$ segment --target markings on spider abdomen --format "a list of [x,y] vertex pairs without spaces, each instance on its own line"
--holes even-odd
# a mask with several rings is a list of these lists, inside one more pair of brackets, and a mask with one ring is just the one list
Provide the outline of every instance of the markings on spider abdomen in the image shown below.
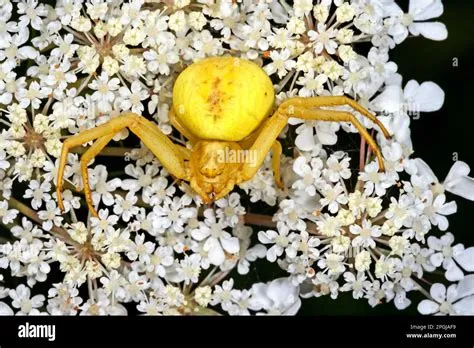
[[221,79],[218,76],[213,82],[212,84],[210,93],[208,98],[207,101],[208,102],[210,107],[210,111],[212,112],[214,119],[214,121],[221,117],[222,109],[222,103],[224,98],[224,94],[220,88]]

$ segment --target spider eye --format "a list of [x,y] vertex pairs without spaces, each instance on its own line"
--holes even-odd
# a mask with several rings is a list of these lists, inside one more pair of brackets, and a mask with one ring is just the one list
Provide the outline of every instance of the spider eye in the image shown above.
[[224,167],[218,163],[214,163],[210,162],[211,163],[208,163],[200,169],[200,173],[205,176],[208,177],[213,178],[223,173],[223,171]]

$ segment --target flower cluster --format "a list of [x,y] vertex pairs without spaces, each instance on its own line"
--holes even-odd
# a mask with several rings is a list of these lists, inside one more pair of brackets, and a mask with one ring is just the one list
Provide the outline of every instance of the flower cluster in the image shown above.
[[[412,1],[406,13],[394,0],[294,0],[291,4],[278,0],[132,0],[128,2],[104,0],[58,0],[54,6],[33,0],[0,1],[0,282],[0,314],[103,315],[273,314],[294,315],[299,311],[303,298],[349,292],[373,306],[392,301],[399,310],[411,305],[410,292],[419,291],[427,297],[417,305],[421,314],[474,314],[474,249],[455,242],[447,218],[458,210],[447,192],[474,201],[474,184],[468,164],[456,161],[445,180],[441,182],[422,159],[413,157],[410,124],[413,113],[439,111],[445,98],[442,89],[433,82],[403,81],[388,53],[411,35],[444,41],[448,32],[442,23],[431,21],[443,14],[442,0]],[[387,167],[383,173],[363,140],[356,159],[335,146],[358,131],[351,124],[292,120],[279,138],[285,151],[281,159],[284,190],[277,188],[271,169],[271,154],[252,180],[240,185],[231,195],[205,206],[187,184],[176,182],[143,144],[138,145],[125,129],[101,153],[127,162],[116,170],[99,162],[90,164],[89,173],[93,204],[99,216],[89,214],[81,191],[80,148],[68,156],[66,169],[65,212],[59,210],[55,190],[58,159],[64,139],[107,122],[127,109],[153,120],[172,140],[186,146],[186,140],[171,126],[169,118],[174,81],[184,68],[207,56],[231,55],[255,61],[274,81],[278,104],[291,96],[349,96],[374,113],[392,134],[391,140],[377,137]],[[286,275],[251,283],[247,282],[265,261]],[[371,131],[375,126],[355,113],[360,122]],[[39,292],[37,283],[47,283],[48,293]]]

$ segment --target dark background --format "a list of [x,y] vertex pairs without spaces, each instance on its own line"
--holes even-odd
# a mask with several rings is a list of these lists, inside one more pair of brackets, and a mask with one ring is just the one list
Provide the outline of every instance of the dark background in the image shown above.
[[[422,113],[418,120],[412,120],[411,126],[414,151],[413,157],[420,157],[430,166],[440,181],[444,180],[453,163],[453,154],[457,153],[460,161],[466,162],[472,169],[471,173],[474,178],[474,132],[474,97],[473,93],[474,73],[471,65],[474,61],[474,52],[472,48],[474,44],[474,2],[470,0],[444,0],[445,13],[438,19],[447,26],[449,36],[447,40],[438,42],[419,37],[407,39],[390,53],[391,60],[398,64],[398,71],[403,77],[403,87],[409,80],[414,79],[421,83],[425,81],[434,81],[446,92],[445,104],[440,111],[433,113]],[[398,311],[392,303],[382,304],[372,309],[365,300],[353,300],[351,294],[341,295],[336,301],[328,297],[304,301],[300,313],[310,315],[350,315],[417,314],[416,304],[424,297],[413,293],[408,296],[414,303],[404,311]],[[472,225],[474,218],[474,202],[447,193],[448,200],[455,200],[458,206],[458,212],[448,217],[450,224],[448,231],[454,233],[457,243],[462,243],[467,247],[474,246],[474,229]],[[396,0],[407,12],[408,6],[402,1]],[[430,233],[437,236],[443,234],[435,228]],[[454,58],[458,58],[458,67],[453,66]]]

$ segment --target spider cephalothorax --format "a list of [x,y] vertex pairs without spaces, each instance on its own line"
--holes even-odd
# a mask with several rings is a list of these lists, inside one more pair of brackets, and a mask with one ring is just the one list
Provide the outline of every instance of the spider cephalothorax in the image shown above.
[[126,112],[104,124],[71,137],[64,142],[58,171],[57,192],[59,207],[64,210],[61,194],[64,169],[69,149],[92,140],[96,140],[81,158],[81,170],[84,181],[84,191],[87,203],[92,214],[97,214],[93,206],[88,181],[87,165],[112,139],[116,133],[127,127],[136,134],[174,178],[190,182],[191,187],[207,203],[223,197],[232,190],[235,185],[250,179],[255,175],[269,152],[273,151],[272,165],[277,185],[282,186],[279,169],[281,152],[281,145],[276,139],[287,123],[289,117],[314,120],[352,123],[372,149],[378,160],[380,170],[384,170],[383,159],[375,141],[351,112],[322,109],[327,107],[347,105],[379,126],[385,136],[389,138],[389,133],[376,118],[352,99],[342,96],[331,96],[304,98],[298,97],[288,99],[275,108],[275,95],[271,80],[258,65],[248,60],[232,57],[211,57],[192,64],[179,75],[173,89],[173,107],[169,114],[172,125],[190,142],[191,149],[175,144],[152,122],[137,114]]
[[213,200],[221,198],[231,191],[235,184],[242,182],[240,172],[243,162],[236,159],[238,155],[244,150],[235,142],[219,141],[208,141],[204,140],[198,142],[193,148],[192,156],[189,162],[189,167],[188,176],[191,186],[203,199],[207,203]]

